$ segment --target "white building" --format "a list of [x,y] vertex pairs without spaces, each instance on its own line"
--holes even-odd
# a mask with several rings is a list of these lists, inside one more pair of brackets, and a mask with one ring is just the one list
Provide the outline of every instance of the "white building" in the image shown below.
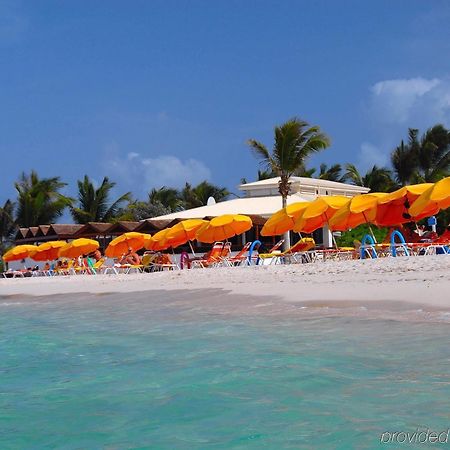
[[[238,189],[243,192],[242,197],[228,200],[209,205],[160,216],[153,219],[182,219],[212,217],[228,214],[260,215],[267,218],[277,211],[282,208],[282,199],[278,191],[279,177],[239,185]],[[351,197],[370,192],[368,188],[331,181],[304,177],[291,177],[291,193],[286,200],[288,204],[304,201],[312,201],[319,196],[340,195]],[[331,245],[331,239],[329,231],[324,228],[324,245]]]

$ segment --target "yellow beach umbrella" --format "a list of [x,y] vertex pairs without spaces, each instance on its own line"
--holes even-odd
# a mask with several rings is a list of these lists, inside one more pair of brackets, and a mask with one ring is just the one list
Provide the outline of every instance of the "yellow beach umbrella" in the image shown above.
[[224,215],[213,218],[210,222],[202,226],[196,233],[196,239],[202,242],[211,243],[228,239],[229,238],[243,233],[252,227],[252,221],[250,217],[238,214],[233,215],[231,214]]
[[432,209],[436,210],[436,212],[450,207],[450,176],[437,182],[420,195],[414,202],[409,209],[409,213],[413,216],[416,216]]
[[20,245],[11,249],[3,255],[3,260],[7,262],[15,261],[24,259],[31,256],[30,255],[37,249],[37,246],[31,245]]
[[344,196],[324,196],[318,198],[309,204],[309,205],[300,216],[297,220],[293,229],[296,232],[312,233],[312,232],[328,223],[335,213],[349,201],[349,198]]
[[161,251],[166,249],[170,247],[170,243],[167,242],[167,234],[170,230],[170,228],[165,229],[161,230],[155,234],[145,241],[145,248],[149,250],[156,251]]
[[72,241],[60,248],[59,253],[59,257],[74,258],[83,255],[88,254],[94,251],[99,248],[99,243],[95,240],[83,238],[79,238]]
[[372,222],[380,226],[393,226],[411,221],[416,221],[438,212],[435,206],[428,207],[420,214],[413,216],[409,210],[414,201],[429,188],[433,186],[432,182],[406,186],[405,186],[379,199],[378,202],[376,216]]
[[135,232],[128,232],[119,236],[111,241],[105,251],[105,256],[112,258],[119,257],[132,251],[137,251],[144,247],[145,241],[145,236],[143,233]]
[[264,225],[261,231],[261,236],[269,236],[280,235],[284,233],[293,229],[296,222],[300,216],[304,211],[310,204],[310,202],[298,202],[287,206],[273,214],[267,221]]
[[50,241],[42,244],[38,246],[34,252],[30,255],[33,260],[38,261],[52,261],[58,259],[59,255],[59,250],[68,243],[64,241]]
[[189,219],[182,221],[170,228],[169,228],[165,238],[170,246],[174,248],[187,242],[195,239],[196,234],[197,230],[209,222],[201,219]]
[[339,231],[345,231],[356,227],[364,223],[369,223],[373,221],[376,215],[378,200],[387,195],[384,193],[370,193],[366,194],[358,195],[352,198],[337,211],[329,221],[329,225],[331,229]]

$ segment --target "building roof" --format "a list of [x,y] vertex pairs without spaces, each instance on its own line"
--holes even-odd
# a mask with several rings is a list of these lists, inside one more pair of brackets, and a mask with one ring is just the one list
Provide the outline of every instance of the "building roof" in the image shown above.
[[[278,210],[282,208],[282,201],[281,196],[262,196],[260,197],[249,197],[232,199],[227,201],[219,202],[215,204],[191,209],[160,216],[156,219],[180,219],[195,218],[214,217],[226,214],[242,214],[268,217]],[[287,200],[288,204],[304,201],[311,201],[311,198],[304,197],[297,194],[289,195]]]
[[179,221],[175,219],[147,219],[142,221],[141,221],[139,225],[134,231],[145,233],[153,233],[158,231],[164,228],[169,227],[173,225]]
[[111,225],[109,229],[108,230],[108,234],[117,234],[119,235],[128,232],[134,231],[140,224],[140,222],[128,221],[119,221],[116,223]]
[[[213,217],[225,214],[240,214],[269,217],[282,207],[282,199],[278,192],[278,184],[280,177],[268,179],[241,185],[238,188],[246,193],[246,197],[233,199],[205,206],[159,216],[153,219],[179,219]],[[291,190],[292,194],[286,199],[288,204],[305,201],[311,201],[319,196],[338,195],[342,195],[350,197],[368,192],[369,188],[331,181],[311,178],[299,177],[291,177]]]
[[[371,189],[360,186],[352,185],[349,184],[333,181],[314,178],[292,176],[290,179],[291,184],[293,188],[297,186],[321,188],[335,190],[343,190],[351,192],[366,193]],[[257,181],[239,185],[239,189],[243,191],[250,191],[256,189],[278,188],[278,184],[280,180],[280,177],[273,178]]]
[[74,237],[85,236],[83,237],[94,236],[103,235],[107,232],[110,227],[111,229],[111,223],[92,222],[88,222],[75,232]]

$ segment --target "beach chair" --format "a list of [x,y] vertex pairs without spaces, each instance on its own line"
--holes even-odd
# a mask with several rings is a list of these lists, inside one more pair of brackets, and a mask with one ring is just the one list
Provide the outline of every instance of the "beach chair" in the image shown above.
[[224,257],[223,260],[224,265],[231,267],[234,266],[238,266],[248,264],[248,256],[247,254],[252,244],[252,242],[247,242],[243,247],[236,255],[232,256]]
[[173,261],[171,255],[166,253],[158,253],[154,259],[150,262],[148,263],[152,266],[153,270],[151,271],[157,271],[172,270],[179,269],[179,265],[174,262]]
[[297,243],[284,252],[274,252],[259,255],[260,260],[259,265],[267,265],[289,263],[311,262],[315,259],[314,252],[310,252],[315,246],[315,241],[311,238],[301,238]]
[[188,264],[188,268],[202,267],[201,268],[216,266],[221,263],[222,254],[224,250],[224,242],[215,242],[212,247],[211,250],[201,257],[195,258],[188,258],[184,260]]
[[117,275],[119,273],[118,272],[114,266],[105,266],[106,258],[102,258],[94,263],[90,258],[88,260],[89,270],[91,274],[95,275],[100,274],[104,274],[113,273]]
[[285,241],[286,240],[282,239],[278,241],[267,253],[273,253],[273,252],[278,250],[282,246]]
[[71,259],[67,261],[67,266],[63,267],[55,267],[54,274],[55,275],[68,275],[75,274],[74,265],[74,261],[75,260]]

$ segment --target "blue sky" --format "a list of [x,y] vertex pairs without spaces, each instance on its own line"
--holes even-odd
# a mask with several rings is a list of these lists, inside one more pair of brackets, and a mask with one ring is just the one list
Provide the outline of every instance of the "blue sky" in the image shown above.
[[59,176],[69,184],[66,193],[76,195],[76,180],[87,174],[99,182],[105,174],[117,183],[117,193],[131,190],[136,197],[143,199],[152,187],[177,186],[206,179],[235,191],[241,177],[254,180],[259,166],[244,142],[254,137],[271,147],[274,126],[295,115],[320,126],[331,138],[333,146],[313,158],[308,165],[354,162],[362,172],[374,164],[388,164],[389,153],[407,134],[408,126],[423,129],[439,122],[450,127],[450,2],[444,0],[302,1],[170,1],[8,1],[0,0],[0,110],[1,202],[15,195],[13,184],[21,172],[36,169],[41,176]]

